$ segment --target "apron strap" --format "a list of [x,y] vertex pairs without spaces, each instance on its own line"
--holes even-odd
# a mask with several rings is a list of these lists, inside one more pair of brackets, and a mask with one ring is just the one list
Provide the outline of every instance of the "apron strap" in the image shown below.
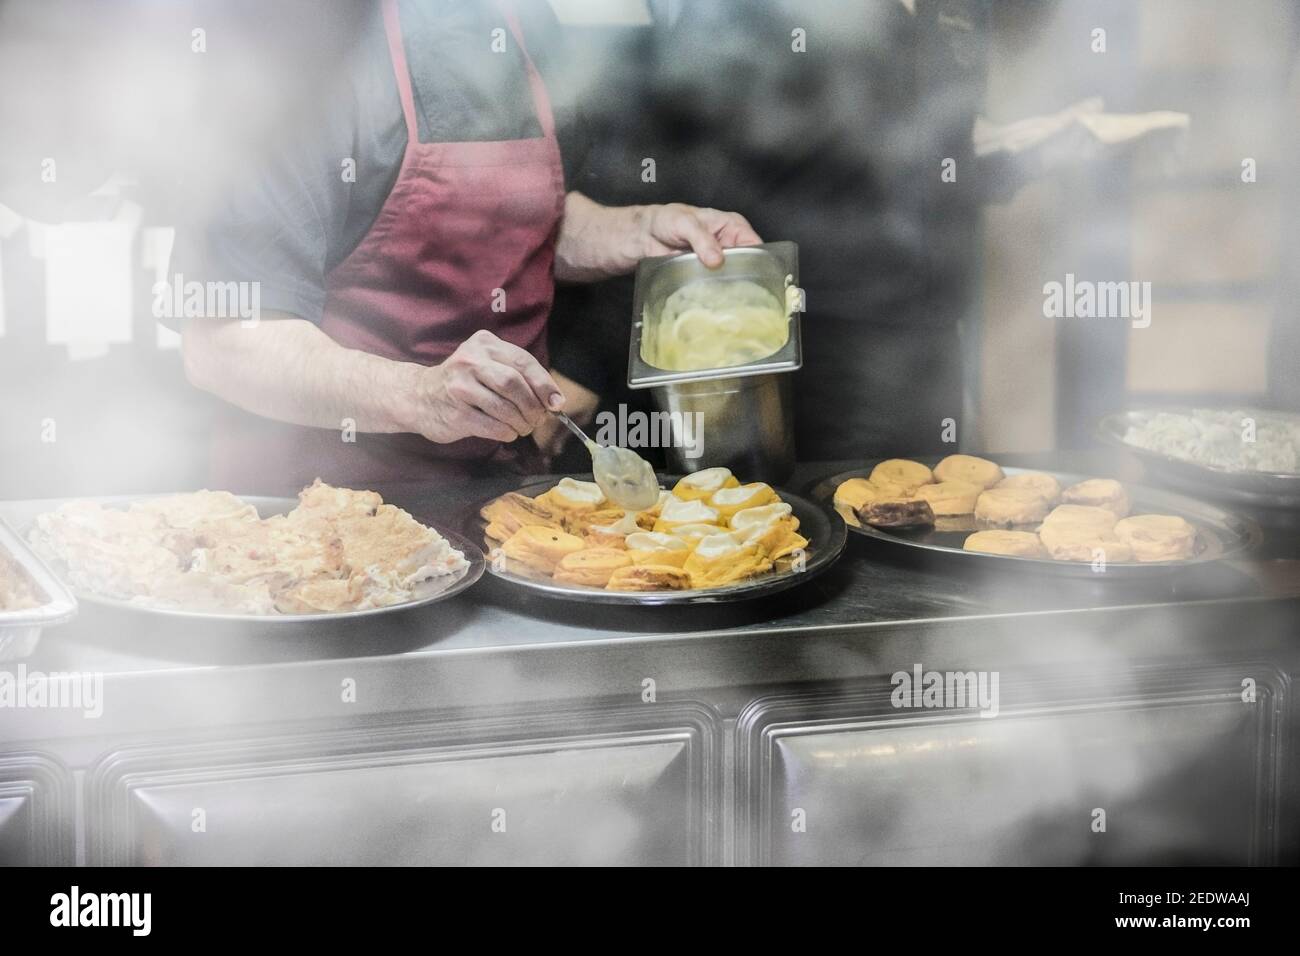
[[[399,18],[397,0],[383,0],[384,25],[407,132],[407,151],[411,150],[419,141],[411,76],[406,57]],[[512,7],[504,3],[498,3],[498,8],[505,18],[510,31],[522,54],[532,101],[544,138],[555,139],[555,119],[546,87],[526,47],[519,22]]]
[[410,72],[408,67],[398,13],[397,0],[384,0],[382,9],[386,35],[405,122],[407,133],[407,144],[406,149],[408,153],[419,143],[418,130]]
[[522,54],[534,107],[544,138],[554,139],[556,134],[554,116],[548,91],[527,49],[518,19],[512,5],[504,0],[499,0],[498,7],[505,18],[508,26]]

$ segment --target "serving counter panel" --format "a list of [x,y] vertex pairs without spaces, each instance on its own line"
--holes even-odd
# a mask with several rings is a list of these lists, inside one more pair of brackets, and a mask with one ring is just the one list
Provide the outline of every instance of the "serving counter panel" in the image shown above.
[[[75,623],[46,633],[25,670],[102,674],[102,716],[66,709],[0,708],[0,860],[10,863],[656,863],[660,864],[1157,863],[1300,862],[1293,675],[1300,666],[1300,553],[1294,529],[1271,527],[1255,558],[1137,583],[980,575],[969,568],[926,563],[860,538],[826,575],[765,601],[721,607],[600,608],[523,596],[490,578],[446,604],[345,626],[196,626],[87,607]],[[977,704],[898,707],[894,673],[997,675],[996,716]],[[462,521],[466,504],[502,490],[487,482],[433,499],[426,489],[383,488],[386,498],[443,525]],[[800,469],[796,491],[844,466]],[[25,506],[9,502],[0,511],[13,519]]]

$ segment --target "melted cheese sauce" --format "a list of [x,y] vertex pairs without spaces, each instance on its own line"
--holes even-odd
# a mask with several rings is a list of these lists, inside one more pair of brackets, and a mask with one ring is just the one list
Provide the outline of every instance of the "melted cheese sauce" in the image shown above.
[[592,453],[594,482],[604,496],[615,505],[628,511],[640,511],[652,508],[659,502],[661,490],[652,466],[633,451],[615,446],[601,446],[589,441],[588,450]]
[[674,372],[738,366],[768,357],[783,347],[789,339],[789,304],[794,300],[787,294],[785,303],[754,281],[736,279],[701,279],[683,286],[668,297],[652,334],[643,341],[642,358],[656,367]]

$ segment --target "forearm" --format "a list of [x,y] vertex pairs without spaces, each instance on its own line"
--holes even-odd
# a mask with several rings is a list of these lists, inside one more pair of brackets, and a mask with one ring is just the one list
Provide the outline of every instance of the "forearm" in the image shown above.
[[565,281],[593,281],[629,273],[646,253],[644,249],[644,220],[649,207],[641,206],[609,207],[597,203],[578,192],[572,191],[566,195],[564,213],[557,241],[555,271],[556,280]]
[[346,418],[361,432],[400,432],[413,430],[409,405],[417,392],[416,383],[422,367],[413,363],[397,362],[341,346],[310,322],[286,314],[245,327],[237,321],[192,320],[183,331],[183,352],[187,377],[194,385],[255,414],[300,425],[339,429]]

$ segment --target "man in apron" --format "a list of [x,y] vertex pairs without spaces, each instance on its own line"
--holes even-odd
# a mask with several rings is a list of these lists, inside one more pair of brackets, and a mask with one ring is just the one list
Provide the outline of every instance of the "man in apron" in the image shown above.
[[217,486],[245,493],[286,491],[318,477],[344,485],[462,476],[530,450],[529,435],[564,405],[566,383],[548,371],[547,326],[556,280],[586,281],[628,273],[641,257],[693,249],[708,265],[721,263],[722,248],[760,241],[740,215],[679,205],[605,207],[566,189],[557,125],[546,86],[529,52],[517,13],[505,3],[383,0],[370,48],[382,53],[349,65],[346,119],[318,131],[329,147],[284,145],[282,159],[254,180],[206,230],[207,276],[258,282],[261,315],[254,322],[208,316],[183,323],[183,353],[189,381],[231,403],[216,428],[212,481]]

